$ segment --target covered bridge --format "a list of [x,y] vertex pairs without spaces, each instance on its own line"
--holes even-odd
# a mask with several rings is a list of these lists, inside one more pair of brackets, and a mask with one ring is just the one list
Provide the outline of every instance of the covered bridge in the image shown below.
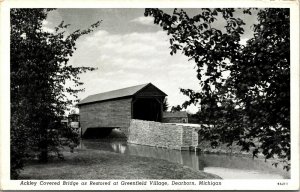
[[84,99],[79,102],[78,104],[80,112],[80,123],[82,130],[82,135],[83,137],[87,134],[88,130],[95,129],[102,129],[110,130],[114,128],[119,128],[123,130],[125,134],[127,134],[127,130],[130,124],[131,119],[137,119],[144,120],[161,122],[162,118],[163,100],[167,95],[151,83],[140,85],[135,86],[111,91],[88,96]]

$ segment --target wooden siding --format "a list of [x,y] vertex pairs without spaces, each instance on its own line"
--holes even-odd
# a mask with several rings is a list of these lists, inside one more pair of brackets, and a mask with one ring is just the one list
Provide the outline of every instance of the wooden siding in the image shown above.
[[107,127],[111,127],[113,128],[118,127],[122,128],[127,127],[125,128],[129,127],[130,122],[131,118],[131,98],[125,98],[127,99],[122,99],[116,100],[106,101],[95,103],[78,106],[80,107],[80,122],[82,129],[82,131],[83,135],[87,128],[103,127],[103,128]]
[[157,88],[151,84],[148,85],[144,88],[139,91],[136,95],[138,97],[165,97],[165,93],[164,93]]

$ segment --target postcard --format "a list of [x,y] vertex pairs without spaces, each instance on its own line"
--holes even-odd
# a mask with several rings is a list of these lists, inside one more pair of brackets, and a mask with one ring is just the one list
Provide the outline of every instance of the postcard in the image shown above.
[[0,176],[1,190],[198,190],[299,190],[299,1],[274,1],[260,0],[236,1],[232,0],[220,1],[167,0],[159,1],[116,0],[64,1],[31,1],[1,0],[1,11],[1,83]]

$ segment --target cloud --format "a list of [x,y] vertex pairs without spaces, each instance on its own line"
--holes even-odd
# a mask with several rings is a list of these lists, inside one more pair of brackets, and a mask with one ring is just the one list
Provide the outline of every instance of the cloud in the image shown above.
[[42,23],[42,30],[45,32],[53,33],[54,31],[55,30],[51,27],[52,23],[51,22],[47,20],[43,20]]
[[250,39],[248,38],[241,38],[239,44],[240,42],[240,44],[245,46],[246,45],[248,40]]
[[82,99],[89,95],[135,85],[151,82],[162,90],[168,94],[168,100],[171,106],[181,104],[188,98],[180,93],[179,88],[188,88],[197,89],[199,85],[196,77],[196,73],[194,67],[195,63],[188,61],[188,58],[180,53],[173,56],[170,55],[169,43],[167,34],[162,31],[143,33],[113,34],[100,30],[78,40],[77,45],[77,49],[73,56],[70,60],[70,64],[77,66],[91,66],[99,68],[95,71],[86,73],[81,75],[81,79],[84,83],[85,92],[79,94],[79,98]]
[[49,21],[45,20],[43,20],[42,23],[42,25],[46,25],[44,26],[49,25]]
[[141,16],[142,17],[138,17],[130,21],[131,22],[140,24],[145,25],[153,25],[154,21],[154,18],[153,17],[149,17]]
[[45,32],[54,33],[55,30],[48,27],[42,26],[42,30]]

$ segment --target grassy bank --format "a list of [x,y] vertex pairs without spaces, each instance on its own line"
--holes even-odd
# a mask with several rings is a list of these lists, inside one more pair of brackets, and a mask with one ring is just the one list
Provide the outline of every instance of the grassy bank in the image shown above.
[[131,156],[104,151],[95,150],[80,149],[75,151],[75,153],[65,152],[64,151],[65,161],[57,160],[53,160],[46,164],[39,164],[36,162],[32,162],[25,166],[24,170],[21,172],[20,179],[221,179],[218,176],[200,171],[196,171],[180,164],[173,163],[163,160],[145,157]]

